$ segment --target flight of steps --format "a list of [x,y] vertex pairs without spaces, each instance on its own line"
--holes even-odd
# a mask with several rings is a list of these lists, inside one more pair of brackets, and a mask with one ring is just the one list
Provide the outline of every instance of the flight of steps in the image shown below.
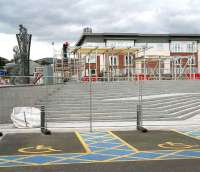
[[[184,120],[194,116],[200,114],[200,92],[198,89],[200,85],[200,81],[144,81],[142,87],[143,91],[143,116],[145,121],[167,121]],[[138,103],[137,97],[138,95],[138,83],[133,81],[131,82],[122,81],[124,82],[101,82],[93,83],[91,92],[92,98],[92,109],[91,107],[92,117],[94,122],[127,122],[136,121],[136,107]],[[63,123],[77,123],[88,122],[90,118],[90,87],[88,83],[69,82],[61,88],[61,89],[42,101],[37,102],[36,106],[45,105],[46,109],[47,119],[48,122]],[[173,93],[189,93],[187,94],[165,97],[160,97],[148,99],[144,96],[166,94],[171,94]],[[133,96],[135,99],[128,99]]]

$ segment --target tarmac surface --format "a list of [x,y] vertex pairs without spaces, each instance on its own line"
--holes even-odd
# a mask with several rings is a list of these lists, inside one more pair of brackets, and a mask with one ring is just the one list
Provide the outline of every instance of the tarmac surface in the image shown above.
[[[116,131],[118,132],[114,132],[114,133],[132,146],[141,151],[160,150],[175,150],[180,148],[184,147],[184,149],[200,149],[200,140],[195,139],[181,134],[174,131],[151,131],[141,134],[140,132],[136,131],[126,132],[128,131]],[[178,146],[177,144],[178,142]]]
[[48,166],[26,167],[4,168],[2,168],[0,170],[4,172],[123,172],[175,172],[196,172],[200,171],[199,159],[195,160],[176,160],[154,161],[150,161],[128,162],[117,162],[102,163],[84,164],[80,164],[60,165]]
[[69,133],[65,134],[61,133],[54,133],[51,135],[44,135],[40,133],[30,133],[22,134],[24,133],[21,133],[17,134],[7,134],[0,142],[0,156],[5,155],[23,155],[27,154],[28,155],[39,154],[43,154],[68,153],[84,153],[86,152],[75,133]]
[[48,171],[67,171],[94,172],[119,171],[128,172],[132,171],[151,172],[177,172],[200,171],[199,161],[200,157],[199,141],[200,137],[200,129],[194,129],[196,130],[176,131],[151,131],[147,133],[143,133],[138,131],[104,131],[65,133],[54,133],[49,136],[44,136],[39,133],[9,134],[5,135],[0,141],[0,171],[24,172],[31,171],[43,172]]

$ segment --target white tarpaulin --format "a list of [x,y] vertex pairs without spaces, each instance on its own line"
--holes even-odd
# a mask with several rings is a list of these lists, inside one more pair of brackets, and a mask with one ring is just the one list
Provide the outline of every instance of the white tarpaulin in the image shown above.
[[40,123],[41,120],[40,115],[40,109],[32,107],[15,107],[14,106],[13,111],[11,115],[11,120],[12,120],[15,127],[20,128],[33,128],[40,127],[41,124]]

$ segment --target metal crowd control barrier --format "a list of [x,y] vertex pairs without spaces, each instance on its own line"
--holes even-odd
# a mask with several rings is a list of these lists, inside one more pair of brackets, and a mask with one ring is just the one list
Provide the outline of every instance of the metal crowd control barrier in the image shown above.
[[142,127],[142,118],[141,114],[142,116],[141,111],[141,105],[138,104],[137,107],[137,130],[141,129],[139,128]]
[[51,133],[51,131],[47,129],[46,125],[45,114],[45,106],[41,106],[41,132],[46,135],[50,135]]
[[[42,106],[46,107],[46,102],[48,101],[49,97],[51,97],[55,94],[62,88],[65,83],[63,82],[61,77],[55,78],[57,77],[49,77],[51,80],[56,82],[46,82],[48,81],[44,78],[48,78],[48,77],[42,78],[44,79],[41,83],[33,84],[25,84],[17,81],[24,81],[23,79],[21,80],[21,78],[30,78],[29,81],[32,81],[32,76],[22,76],[20,79],[20,76],[8,76],[3,78],[4,82],[2,82],[2,78],[1,76],[0,89],[0,133],[2,130],[3,134],[6,131],[14,132],[19,130],[22,129],[29,129],[27,126],[28,123],[27,118],[24,118],[25,125],[22,127],[16,129],[13,125],[13,122],[12,122],[10,117],[12,112],[13,112],[13,108],[18,107],[33,107],[39,109],[41,108],[41,111],[43,114],[45,109],[40,107]],[[37,129],[41,128],[41,131],[47,131],[46,129],[46,125],[41,125],[43,126],[38,125],[40,126],[36,127]],[[46,121],[46,119],[41,116],[42,119],[45,119],[44,121]],[[12,81],[12,78],[16,78],[14,79]],[[1,132],[0,135],[1,137]]]
[[41,132],[42,132],[46,129],[45,120],[45,106],[41,106],[41,110],[40,108],[41,112]]
[[[1,127],[8,125],[12,129],[11,122],[9,118],[13,107],[23,106],[29,106],[41,109],[41,126],[37,127],[43,132],[44,131],[61,128],[68,129],[87,129],[91,131],[108,128],[123,129],[128,128],[141,130],[145,127],[151,130],[151,126],[157,126],[161,128],[167,125],[183,125],[188,126],[189,124],[185,123],[184,119],[188,119],[200,114],[200,90],[199,92],[200,81],[196,80],[156,80],[156,77],[151,80],[144,80],[141,78],[133,80],[113,81],[82,82],[70,81],[62,84],[59,79],[54,78],[57,84],[50,84],[47,82],[40,85],[21,85],[3,86],[0,90],[0,110],[1,114],[0,119],[0,131],[4,131]],[[195,119],[189,123],[198,125],[199,121]]]
[[199,119],[200,111],[200,90],[199,92],[200,80],[188,80],[178,79],[176,80],[161,80],[143,81],[142,84],[143,95],[142,108],[142,116],[143,126],[149,129],[167,129],[172,128],[174,129],[195,128],[199,127],[200,117]]

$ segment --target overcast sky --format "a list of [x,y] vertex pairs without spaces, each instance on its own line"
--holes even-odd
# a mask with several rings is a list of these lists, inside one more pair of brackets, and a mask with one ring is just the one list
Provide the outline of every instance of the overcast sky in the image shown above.
[[52,41],[54,41],[56,48],[60,47],[64,41],[68,41],[72,44],[78,40],[84,27],[88,26],[93,28],[93,32],[117,32],[150,33],[200,33],[200,0],[118,0],[27,0],[23,1],[17,0],[0,0],[0,56],[1,56],[11,59],[13,55],[12,47],[17,44],[15,34],[18,33],[18,25],[23,24],[33,36],[32,40],[31,55],[31,59],[35,59],[52,56]]

